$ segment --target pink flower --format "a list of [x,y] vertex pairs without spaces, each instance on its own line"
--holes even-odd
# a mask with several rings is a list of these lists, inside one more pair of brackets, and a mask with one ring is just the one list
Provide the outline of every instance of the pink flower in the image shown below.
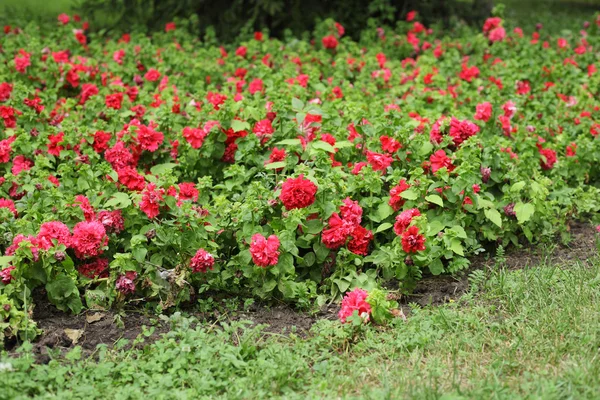
[[8,284],[14,279],[11,274],[11,273],[16,267],[11,265],[1,270],[0,271],[0,280],[3,284],[7,285]]
[[456,146],[460,146],[463,142],[472,136],[476,135],[479,131],[479,127],[470,121],[466,120],[460,121],[453,117],[451,120],[449,134],[453,139],[453,141]]
[[476,112],[474,118],[476,120],[480,120],[484,122],[487,122],[491,117],[492,111],[492,107],[491,103],[487,102],[483,102],[485,103],[481,103],[476,106]]
[[391,165],[393,158],[386,154],[381,154],[371,151],[367,151],[367,160],[375,172],[376,171],[382,171],[387,169]]
[[398,236],[402,235],[411,223],[413,218],[421,215],[418,209],[414,208],[410,209],[404,211],[397,216],[396,217],[396,221],[394,225],[394,231]]
[[201,272],[206,273],[208,269],[212,270],[215,261],[214,256],[203,249],[199,249],[191,260],[190,264],[190,268],[191,268],[193,272],[197,273]]
[[341,219],[342,217],[346,221],[355,226],[360,225],[362,217],[363,210],[357,201],[353,201],[348,197],[343,201],[343,205],[340,208]]
[[37,237],[39,247],[45,250],[47,250],[54,246],[54,241],[67,247],[69,247],[71,242],[71,233],[68,227],[60,221],[52,221],[50,222],[46,222],[41,225]]
[[97,216],[97,220],[103,224],[107,233],[114,233],[119,234],[124,228],[124,220],[122,215],[121,210],[108,211],[104,210],[99,212]]
[[251,242],[249,250],[252,256],[253,262],[258,266],[264,267],[276,265],[278,262],[280,242],[277,236],[271,235],[267,238],[258,233],[252,236]]
[[431,170],[434,173],[440,169],[446,167],[450,173],[454,168],[450,160],[447,156],[444,150],[441,149],[436,151],[433,155],[430,156]]
[[355,310],[357,311],[359,316],[368,322],[371,311],[371,305],[366,301],[368,294],[365,290],[357,288],[352,291],[347,293],[342,301],[341,308],[338,315],[341,322],[346,323],[348,317],[352,316]]
[[134,281],[137,277],[137,272],[133,271],[128,271],[123,275],[119,276],[115,284],[116,289],[120,292],[124,294],[129,294],[135,292],[135,285]]
[[18,215],[14,202],[10,199],[6,199],[2,198],[1,200],[0,198],[0,208],[6,208],[12,212],[14,216],[15,217],[19,216]]
[[97,221],[85,222],[86,221],[78,223],[74,228],[71,245],[74,249],[75,253],[78,258],[88,258],[97,256],[103,253],[102,247],[107,245],[108,241],[108,238],[103,224]]

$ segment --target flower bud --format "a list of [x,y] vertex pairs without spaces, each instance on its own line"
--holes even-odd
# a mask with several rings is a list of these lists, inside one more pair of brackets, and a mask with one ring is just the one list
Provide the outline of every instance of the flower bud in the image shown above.
[[482,181],[483,183],[487,183],[489,181],[491,173],[491,168],[489,167],[482,167],[481,166],[480,171],[482,177]]
[[152,239],[156,236],[156,232],[155,229],[149,229],[151,230],[147,231],[145,235],[147,239]]

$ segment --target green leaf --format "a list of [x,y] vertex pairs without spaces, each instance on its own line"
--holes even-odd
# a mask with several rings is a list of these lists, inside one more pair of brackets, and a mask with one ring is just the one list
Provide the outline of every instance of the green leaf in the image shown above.
[[335,279],[334,282],[338,287],[341,293],[344,293],[349,289],[351,282],[341,279]]
[[334,148],[338,149],[345,148],[351,148],[356,146],[355,144],[349,141],[338,141],[334,146]]
[[290,146],[301,145],[301,143],[300,139],[286,139],[281,141],[280,141],[276,144],[279,145],[288,145]]
[[387,222],[380,225],[379,226],[376,230],[376,233],[382,232],[386,230],[387,230],[393,226],[393,224]]
[[297,98],[292,98],[292,109],[295,111],[299,111],[303,109],[304,107],[304,103],[300,100]]
[[175,168],[178,164],[170,163],[162,163],[164,164],[160,164],[153,166],[150,170],[151,174],[156,175],[160,175],[165,172],[170,171]]
[[[438,275],[444,272],[444,269],[443,264],[439,258],[437,258],[431,262],[428,266],[430,270],[430,272],[434,275]],[[462,246],[461,249],[462,251]]]
[[418,155],[423,156],[424,156],[430,153],[433,148],[433,146],[429,141],[425,141],[417,151]]
[[8,266],[10,262],[14,259],[14,256],[0,256],[0,267],[4,267]]
[[431,203],[433,203],[438,205],[441,207],[443,207],[443,199],[438,195],[430,195],[425,197],[425,200]]
[[326,142],[319,140],[317,141],[311,142],[311,147],[315,149],[322,150],[323,150],[330,153],[335,153],[336,149],[333,146]]
[[279,258],[277,266],[282,273],[288,275],[293,275],[295,271],[294,266],[294,260],[293,256],[289,253],[284,253],[279,256]]
[[519,202],[515,205],[514,209],[518,222],[521,224],[530,220],[533,215],[535,211],[534,205],[530,203],[525,203]]
[[127,207],[131,205],[132,201],[127,193],[117,192],[112,195],[111,199],[108,200],[104,205],[105,208],[111,208],[122,209]]
[[484,212],[485,216],[492,222],[496,225],[501,228],[502,226],[502,221],[501,214],[495,209],[485,209]]
[[430,222],[428,226],[428,236],[432,236],[435,235],[441,231],[445,228],[445,224],[438,219],[437,219],[430,221]]
[[400,196],[405,199],[410,200],[416,200],[418,196],[418,193],[415,191],[411,189],[409,189],[400,193]]
[[511,186],[510,191],[510,192],[515,193],[519,192],[521,190],[525,187],[526,183],[525,181],[519,181]]
[[234,132],[238,132],[251,129],[250,128],[250,124],[248,122],[239,120],[233,120],[231,124],[231,127]]
[[455,253],[459,255],[464,256],[464,254],[463,247],[459,239],[453,238],[450,245],[450,249]]
[[45,287],[50,301],[59,309],[65,311],[69,309],[76,314],[80,312],[83,307],[80,297],[78,289],[73,278],[64,274],[58,274],[54,279],[47,283]]
[[286,166],[286,162],[282,161],[278,161],[280,162],[275,162],[269,163],[265,165],[265,169],[270,169],[268,170],[274,169],[278,169],[283,168]]

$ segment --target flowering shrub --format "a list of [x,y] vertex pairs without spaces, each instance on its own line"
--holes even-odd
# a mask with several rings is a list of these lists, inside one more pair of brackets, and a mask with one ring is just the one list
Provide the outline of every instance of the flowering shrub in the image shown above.
[[523,238],[533,242],[566,230],[568,220],[600,209],[600,105],[598,101],[597,32],[600,19],[581,32],[558,38],[538,32],[506,31],[500,18],[488,20],[481,31],[465,37],[450,37],[427,28],[412,14],[410,22],[399,22],[397,31],[367,30],[358,44],[344,36],[344,29],[330,20],[317,26],[313,42],[272,40],[264,33],[226,48],[210,40],[198,41],[173,24],[150,38],[133,32],[114,39],[87,34],[87,24],[76,16],[47,30],[32,26],[4,28],[0,57],[0,161],[3,174],[0,178],[0,298],[22,306],[36,288],[44,287],[52,304],[76,313],[84,307],[109,307],[133,299],[160,310],[176,305],[209,289],[305,304],[316,298],[339,297],[352,287],[375,288],[376,282],[396,279],[406,291],[424,274],[454,273],[469,266],[468,256],[481,252],[485,243],[516,244]]

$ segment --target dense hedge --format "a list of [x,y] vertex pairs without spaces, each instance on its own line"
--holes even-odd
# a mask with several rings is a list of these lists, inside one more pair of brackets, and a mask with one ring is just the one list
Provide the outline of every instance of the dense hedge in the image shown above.
[[492,8],[492,0],[351,0],[224,0],[219,2],[203,0],[84,0],[79,8],[83,15],[92,16],[93,26],[128,32],[133,27],[138,30],[149,31],[157,31],[163,29],[164,25],[178,17],[186,18],[195,15],[197,23],[192,27],[201,34],[209,27],[213,27],[220,40],[231,41],[243,32],[268,29],[272,37],[282,37],[285,31],[298,35],[313,30],[317,21],[331,18],[341,23],[355,39],[368,24],[369,18],[379,24],[395,25],[395,21],[403,18],[411,10],[416,10],[422,16],[421,20],[428,24],[440,20],[448,24],[452,16],[474,23],[482,22],[483,18],[488,16]]

